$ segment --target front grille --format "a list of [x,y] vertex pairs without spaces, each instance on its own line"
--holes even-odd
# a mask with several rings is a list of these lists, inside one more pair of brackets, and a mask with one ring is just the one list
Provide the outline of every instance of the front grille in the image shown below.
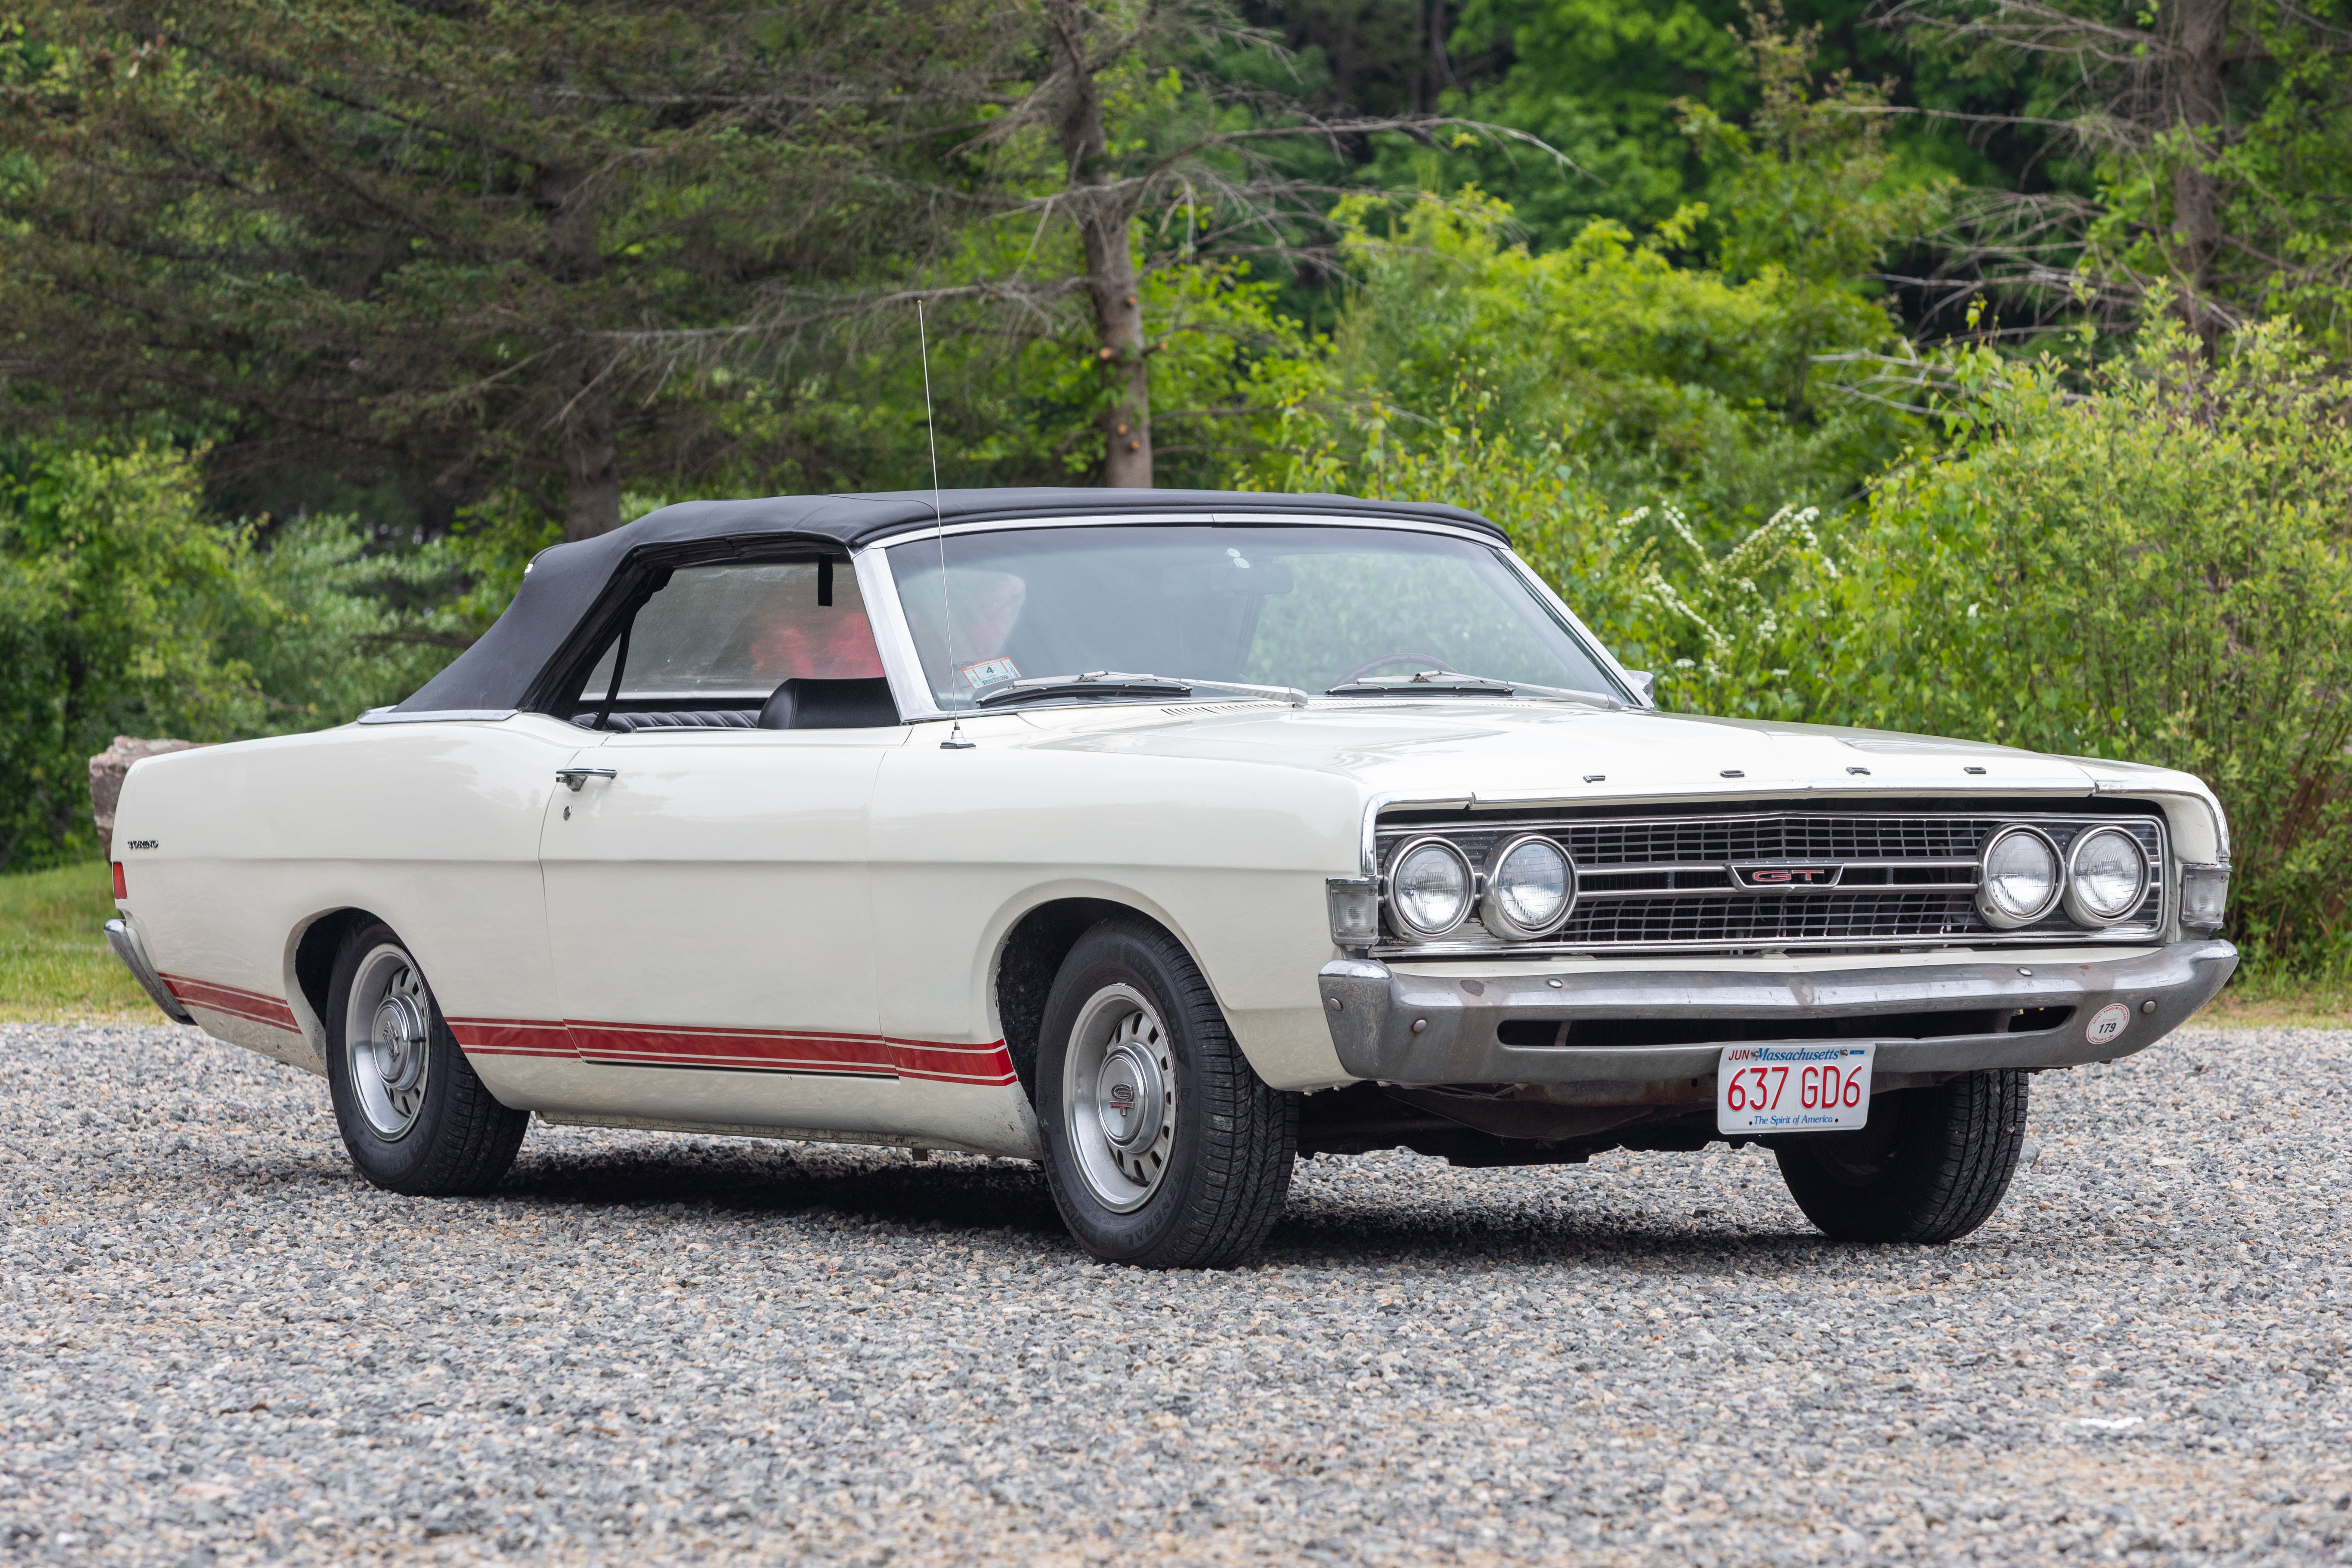
[[[2005,812],[1977,807],[1965,812],[1895,809],[1866,814],[1810,810],[1703,810],[1665,815],[1409,813],[1381,820],[1375,835],[1381,873],[1406,843],[1429,836],[1447,839],[1481,872],[1506,843],[1528,833],[1541,834],[1567,849],[1578,870],[1577,906],[1561,930],[1538,942],[1505,943],[1484,930],[1475,914],[1447,937],[1429,943],[1391,939],[1376,951],[1391,953],[1528,953],[1651,949],[1753,950],[2149,939],[2162,925],[2167,847],[2160,816],[2129,810],[2053,812],[2042,806]],[[2050,836],[2063,857],[2077,836],[2094,826],[2114,825],[2132,832],[2150,857],[2150,889],[2127,921],[2095,932],[2075,925],[2059,907],[2041,922],[2014,931],[1991,928],[1975,910],[1978,856],[1993,833],[2012,824],[2031,824]],[[1793,865],[1836,868],[1836,885],[1757,892],[1740,884],[1760,870]]]

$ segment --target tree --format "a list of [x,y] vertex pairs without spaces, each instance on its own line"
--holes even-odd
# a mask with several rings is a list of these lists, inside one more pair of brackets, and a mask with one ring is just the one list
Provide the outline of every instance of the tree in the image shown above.
[[[1438,115],[1321,115],[1307,105],[1272,40],[1240,26],[1229,0],[1034,0],[1004,7],[1003,48],[971,59],[961,97],[990,108],[976,133],[940,153],[940,166],[957,177],[935,187],[939,203],[969,212],[972,223],[930,267],[925,293],[950,308],[965,332],[1007,338],[1017,347],[1066,334],[1073,306],[1085,311],[1085,350],[1098,376],[1087,419],[1097,458],[1086,470],[1106,486],[1150,486],[1155,479],[1151,361],[1170,346],[1143,313],[1152,278],[1190,271],[1219,289],[1244,285],[1248,261],[1307,271],[1335,266],[1339,228],[1329,216],[1344,144],[1382,132],[1468,140],[1501,136],[1550,155],[1534,138]],[[801,319],[903,303],[903,292],[811,298]]]
[[2352,321],[2344,306],[2352,281],[2352,5],[2337,0],[2154,0],[2122,10],[2076,0],[1906,0],[1893,12],[1926,47],[1994,71],[2028,61],[2048,88],[2034,114],[1985,117],[2037,131],[2054,151],[2079,153],[2093,164],[2092,194],[1984,192],[1948,242],[1960,290],[1988,279],[2034,304],[2089,305],[2128,317],[2159,296],[2216,355],[2223,334],[2280,310],[2297,315],[2316,343],[2338,354],[2352,349]]
[[615,0],[429,5],[394,0],[221,0],[170,10],[127,0],[47,0],[0,34],[0,213],[13,255],[0,283],[0,319],[14,322],[12,414],[20,421],[167,411],[215,422],[237,462],[358,466],[388,461],[430,476],[452,506],[503,484],[536,499],[576,539],[615,526],[625,472],[667,482],[727,458],[730,390],[642,346],[736,327],[772,291],[854,276],[935,221],[904,178],[929,127],[971,115],[943,87],[989,17],[965,0],[858,5],[698,0],[656,9]]

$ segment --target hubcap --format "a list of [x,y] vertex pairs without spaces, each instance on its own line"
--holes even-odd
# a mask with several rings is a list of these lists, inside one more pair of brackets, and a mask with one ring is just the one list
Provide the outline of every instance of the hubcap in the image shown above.
[[1118,984],[1102,989],[1081,1008],[1066,1056],[1064,1083],[1065,1127],[1081,1181],[1093,1199],[1114,1212],[1130,1212],[1146,1203],[1161,1184],[1172,1152],[1178,1122],[1178,1100],[1167,1031],[1152,1002],[1132,987]]
[[353,1097],[371,1129],[384,1142],[396,1142],[413,1131],[424,1107],[430,1072],[430,993],[414,963],[402,948],[387,942],[371,951],[362,961],[354,976],[345,1022],[346,1059]]

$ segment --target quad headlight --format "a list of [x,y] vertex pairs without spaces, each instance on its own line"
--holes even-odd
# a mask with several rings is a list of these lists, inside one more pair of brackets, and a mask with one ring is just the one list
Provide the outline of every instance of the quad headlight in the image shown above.
[[2148,859],[2136,837],[2118,827],[2096,827],[2079,836],[2069,849],[2064,900],[2067,914],[2083,926],[2114,925],[2137,910],[2146,895],[2149,878]]
[[1426,838],[1407,845],[1398,855],[1390,872],[1388,891],[1391,914],[1402,934],[1424,940],[1438,938],[1456,928],[1470,911],[1473,896],[1473,878],[1467,860],[1455,847],[1443,839]]
[[1575,901],[1574,869],[1566,853],[1550,839],[1528,835],[1505,845],[1490,865],[1480,906],[1481,921],[1494,936],[1509,941],[1534,940],[1556,931],[1565,921]]
[[2053,844],[2039,829],[2011,826],[1993,835],[1982,852],[1977,903],[1979,911],[1989,924],[2000,930],[2026,926],[2046,916],[2061,897],[2060,857]]

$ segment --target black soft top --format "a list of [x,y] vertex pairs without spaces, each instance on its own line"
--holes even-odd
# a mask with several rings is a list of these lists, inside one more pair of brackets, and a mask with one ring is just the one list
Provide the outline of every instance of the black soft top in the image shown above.
[[1200,490],[1032,488],[940,491],[924,490],[686,502],[666,507],[595,539],[551,547],[535,559],[520,591],[487,634],[395,710],[404,712],[509,710],[523,706],[528,693],[633,562],[700,545],[735,543],[767,550],[804,542],[814,552],[835,554],[890,536],[954,523],[1101,515],[1111,519],[1247,521],[1253,515],[1327,516],[1333,521],[1414,521],[1467,527],[1508,542],[1503,529],[1473,512],[1443,504],[1367,500],[1334,494],[1276,494]]

